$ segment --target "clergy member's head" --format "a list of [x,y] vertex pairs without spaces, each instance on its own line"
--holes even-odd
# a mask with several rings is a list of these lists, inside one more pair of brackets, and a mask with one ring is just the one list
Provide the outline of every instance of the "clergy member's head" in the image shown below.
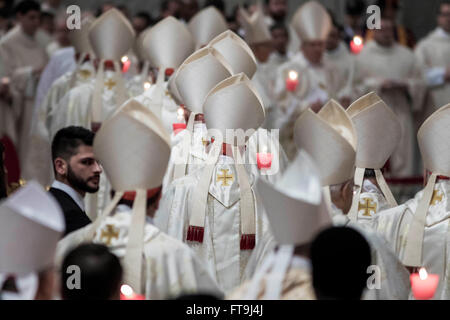
[[[147,190],[146,214],[148,217],[153,218],[155,214],[158,209],[160,200],[162,195],[162,186]],[[124,193],[118,204],[122,204],[132,208],[133,206],[136,195],[136,191],[129,191]],[[115,192],[113,189],[111,192],[111,198],[114,198]]]
[[56,180],[60,181],[70,186],[78,192],[83,195],[87,192],[92,193],[97,192],[99,188],[100,176],[102,168],[95,158],[92,145],[93,145],[94,133],[91,131],[81,127],[71,126],[62,129],[57,132],[52,143],[52,157],[55,176]]
[[286,0],[266,0],[267,8],[269,15],[276,21],[283,21],[285,18],[287,13],[288,7],[288,1]]
[[22,29],[26,34],[30,36],[34,36],[35,32],[39,27],[41,22],[40,17],[40,12],[41,10],[40,5],[38,2],[31,0],[26,0],[19,3],[16,7],[15,11],[20,25]]
[[314,240],[311,246],[311,255],[313,286],[317,299],[322,300],[360,300],[366,286],[368,277],[367,270],[371,263],[371,252],[370,247],[366,239],[358,232],[352,228],[344,227],[332,227],[321,232]]
[[[61,291],[62,299],[67,300],[119,300],[120,296],[120,286],[122,282],[123,270],[119,260],[114,254],[110,252],[106,246],[97,244],[83,244],[69,252],[65,258],[62,265],[61,280]],[[76,273],[68,272],[72,266],[78,266],[80,278],[78,280],[79,287],[73,286],[68,287],[68,284],[77,285],[76,279],[71,280]]]
[[395,36],[394,31],[395,26],[394,21],[388,18],[384,17],[381,20],[381,28],[379,29],[374,29],[373,36],[378,45],[385,47],[390,47],[394,44],[395,40]]
[[443,1],[442,1],[439,7],[438,20],[438,24],[442,29],[448,33],[450,33],[450,0],[445,0]]
[[288,30],[285,24],[283,23],[275,23],[270,29],[273,41],[273,46],[276,52],[277,52],[281,55],[286,55],[287,51],[287,48],[289,40],[289,35]]
[[335,24],[334,23],[327,38],[326,43],[326,50],[328,51],[332,51],[336,49],[339,45],[341,39],[340,36],[340,31],[339,27]]

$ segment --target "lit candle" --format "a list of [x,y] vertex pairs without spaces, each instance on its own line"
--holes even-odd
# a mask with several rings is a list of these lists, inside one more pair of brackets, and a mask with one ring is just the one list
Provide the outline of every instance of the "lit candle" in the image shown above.
[[363,48],[364,47],[363,40],[360,36],[354,36],[352,41],[350,43],[350,47],[353,54],[359,54],[360,52]]
[[410,280],[413,293],[415,299],[420,300],[427,300],[432,299],[434,295],[438,285],[439,279],[439,275],[433,274],[428,274],[425,268],[420,268],[419,273],[414,273],[410,275]]
[[286,80],[286,90],[291,92],[295,91],[297,87],[299,82],[298,77],[298,73],[295,71],[291,70],[290,72],[289,70],[288,76]]
[[151,83],[147,81],[147,82],[144,83],[144,90],[146,90],[146,91],[150,89],[151,85]]
[[181,131],[185,129],[186,129],[186,125],[184,115],[184,109],[180,106],[177,111],[177,123],[173,123],[173,130],[175,135],[179,133]]
[[122,72],[125,73],[128,71],[128,70],[131,64],[131,62],[127,56],[123,56],[121,59],[122,65],[123,63]]
[[263,146],[262,151],[263,152],[257,153],[257,163],[258,169],[270,169],[271,167],[272,160],[273,156],[272,153],[268,153],[267,151],[267,147]]
[[120,300],[145,300],[145,296],[141,295],[134,293],[134,292],[130,286],[125,284],[126,285],[122,285],[121,288]]

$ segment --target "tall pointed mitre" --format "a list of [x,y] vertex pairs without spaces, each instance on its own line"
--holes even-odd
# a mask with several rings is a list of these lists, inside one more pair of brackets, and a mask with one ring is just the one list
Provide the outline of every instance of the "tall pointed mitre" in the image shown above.
[[244,38],[246,42],[250,45],[268,42],[272,41],[271,31],[270,33],[269,27],[265,20],[265,16],[263,10],[261,2],[258,2],[255,12],[250,15],[244,8],[240,7],[239,10],[240,17],[240,21],[245,33]]
[[106,120],[96,135],[93,146],[95,156],[102,164],[113,188],[116,192],[114,198],[103,214],[94,222],[90,234],[93,238],[92,231],[96,230],[102,220],[110,214],[125,192],[136,191],[132,212],[132,219],[129,228],[129,236],[124,259],[125,273],[125,282],[131,286],[136,292],[142,292],[141,279],[142,256],[147,194],[148,190],[161,186],[170,156],[170,138],[163,125],[160,121],[151,111],[135,100],[131,99]]
[[150,62],[154,67],[171,68],[176,69],[188,56],[194,52],[195,44],[191,35],[185,24],[170,16],[155,24],[148,33],[147,32],[143,41],[144,48]]
[[[240,148],[245,145],[246,138],[241,135],[252,134],[260,127],[264,120],[264,109],[260,98],[246,75],[242,73],[224,80],[211,90],[205,100],[204,107],[205,121],[209,131],[214,137],[213,143],[194,194],[192,213],[189,220],[189,225],[186,240],[191,241],[203,242],[203,235],[210,183],[223,143],[230,143],[236,169],[237,180],[239,184],[241,229],[240,234],[241,241],[240,246],[241,250],[250,250],[254,248],[256,231],[254,198],[248,175],[245,169]],[[234,134],[238,136],[236,140]]]
[[209,92],[207,97],[203,106],[203,111],[207,127],[221,132],[223,138],[223,142],[234,145],[244,145],[247,141],[249,137],[242,137],[245,139],[235,139],[234,132],[233,135],[227,135],[227,130],[236,130],[241,129],[244,131],[258,129],[264,121],[265,115],[262,100],[249,78],[244,73],[240,73],[222,81]]
[[133,50],[137,56],[140,62],[141,61],[146,61],[148,60],[148,56],[146,53],[144,46],[144,39],[146,34],[150,31],[152,27],[148,27],[139,34],[136,38],[133,48]]
[[331,99],[317,114],[308,109],[301,114],[295,123],[294,132],[294,139],[296,144],[299,149],[304,149],[315,160],[320,172],[322,185],[326,186],[343,183],[353,177],[356,152],[357,140],[356,133],[352,123],[344,108],[335,101]]
[[270,253],[256,272],[248,288],[245,299],[253,300],[257,299],[263,286],[263,278],[266,278],[264,299],[276,300],[280,299],[284,277],[290,266],[295,247],[308,244],[319,231],[331,224],[331,220],[322,201],[322,192],[319,171],[313,160],[304,150],[300,150],[295,159],[287,168],[278,181],[273,186],[262,179],[258,179],[256,187],[268,218],[273,235],[278,246],[278,252]]
[[228,30],[219,35],[210,42],[208,46],[212,47],[218,51],[223,56],[232,69],[234,75],[241,72],[245,73],[250,80],[256,71],[257,66],[256,63],[256,59],[252,51],[245,41],[243,41],[240,37],[230,30]]
[[23,275],[33,272],[38,272],[52,266],[57,243],[63,234],[65,229],[65,225],[64,216],[59,205],[53,197],[48,193],[36,182],[30,181],[4,201],[0,206],[0,273],[9,273],[19,275]]
[[112,8],[103,14],[93,22],[89,30],[89,37],[91,45],[97,57],[101,59],[110,60],[119,60],[133,45],[135,36],[135,32],[130,22],[119,10]]
[[418,132],[418,142],[425,169],[431,171],[431,175],[423,191],[422,197],[419,202],[407,235],[403,261],[404,266],[419,267],[423,266],[423,261],[422,256],[425,225],[427,215],[434,191],[434,187],[438,176],[443,176],[450,177],[450,104],[447,104],[436,111],[423,123]]
[[227,23],[222,13],[213,6],[208,6],[202,10],[192,17],[188,24],[188,27],[191,33],[195,40],[197,49],[202,47],[206,45],[215,37],[228,29]]
[[92,100],[91,119],[91,123],[101,123],[107,115],[103,114],[103,107],[102,97],[104,85],[104,61],[109,60],[113,60],[115,71],[115,81],[118,83],[115,89],[116,99],[119,105],[127,100],[127,94],[119,63],[120,59],[132,46],[135,40],[135,31],[128,20],[119,10],[112,8],[103,14],[98,18],[92,24],[89,30],[89,38],[96,57],[100,59],[99,68],[97,72],[95,87]]
[[92,52],[92,48],[89,39],[89,30],[91,26],[95,19],[91,17],[85,17],[81,22],[81,29],[73,29],[68,32],[68,36],[71,43],[77,53],[84,54]]
[[175,81],[177,89],[186,107],[195,113],[202,113],[202,106],[206,96],[211,89],[218,83],[223,80],[232,75],[232,69],[223,56],[215,49],[210,47],[206,47],[195,52],[184,61],[177,71]]
[[[401,125],[395,113],[373,92],[363,96],[354,102],[347,110],[356,130],[358,139],[356,158],[355,185],[362,186],[365,169],[374,169],[376,174],[376,179],[386,199],[391,206],[397,206],[395,199],[386,183],[380,170],[394,151],[400,141],[401,135]],[[357,209],[348,214],[350,219],[357,218]],[[354,202],[359,202],[360,190],[354,194]]]
[[321,40],[325,41],[331,29],[332,25],[331,18],[326,9],[317,1],[309,1],[299,7],[292,18],[291,23],[296,32],[302,41],[306,41]]

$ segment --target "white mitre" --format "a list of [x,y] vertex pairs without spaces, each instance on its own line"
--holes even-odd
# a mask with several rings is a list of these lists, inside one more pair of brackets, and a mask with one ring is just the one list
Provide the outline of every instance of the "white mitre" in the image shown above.
[[195,40],[196,44],[196,49],[201,48],[206,45],[215,37],[228,29],[227,23],[224,17],[220,11],[213,6],[209,6],[200,11],[192,17],[188,24],[188,27]]
[[266,258],[261,267],[256,273],[249,286],[246,298],[252,300],[257,298],[261,289],[263,278],[267,275],[264,299],[276,300],[280,299],[284,277],[290,266],[295,247],[310,243],[316,234],[332,223],[330,217],[322,201],[322,191],[319,170],[312,159],[304,150],[300,150],[295,159],[288,167],[280,179],[272,185],[259,178],[256,187],[264,206],[274,238],[279,247],[277,252],[270,255]]
[[[380,170],[395,150],[401,138],[401,125],[395,113],[373,92],[372,92],[361,97],[350,105],[348,109],[346,110],[354,125],[357,135],[358,145],[357,143],[356,158],[355,185],[362,186],[363,182],[365,169],[374,169],[376,174],[376,179],[385,198],[392,207],[398,206]],[[352,220],[357,220],[357,206],[355,205],[348,216]],[[358,203],[361,189],[354,194],[354,202]]]
[[332,20],[326,9],[317,1],[308,1],[298,8],[291,20],[291,24],[301,40],[304,42],[309,41],[320,40],[325,41],[327,38],[332,26]]
[[65,228],[64,215],[57,201],[36,182],[30,181],[4,201],[0,205],[0,257],[0,288],[8,275],[14,275],[19,292],[15,299],[34,299],[39,283],[37,273],[53,266],[55,252],[57,243],[63,235]]

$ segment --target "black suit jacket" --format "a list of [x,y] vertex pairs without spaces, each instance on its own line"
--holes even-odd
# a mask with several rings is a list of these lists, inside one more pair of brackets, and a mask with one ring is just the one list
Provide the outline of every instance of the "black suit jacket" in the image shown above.
[[54,197],[60,205],[63,211],[66,225],[65,234],[66,235],[71,232],[75,231],[85,226],[92,222],[86,214],[67,193],[59,189],[54,188],[50,188],[49,191]]

